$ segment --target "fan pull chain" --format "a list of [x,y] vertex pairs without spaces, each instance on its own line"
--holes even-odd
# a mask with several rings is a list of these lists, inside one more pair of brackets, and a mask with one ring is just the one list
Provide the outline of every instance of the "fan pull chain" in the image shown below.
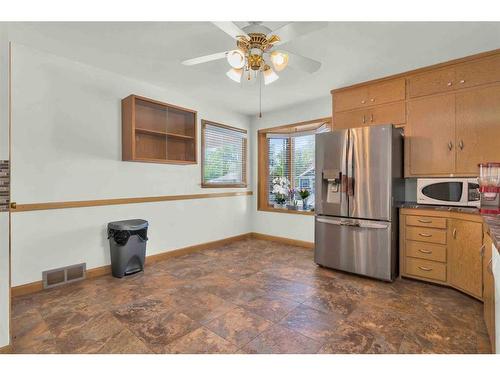
[[259,78],[259,118],[262,118],[262,82],[263,78],[261,74]]

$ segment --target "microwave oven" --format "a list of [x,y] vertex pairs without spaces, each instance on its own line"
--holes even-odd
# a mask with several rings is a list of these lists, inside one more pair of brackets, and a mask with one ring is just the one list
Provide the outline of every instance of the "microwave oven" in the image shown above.
[[417,180],[417,203],[421,204],[438,205],[465,206],[480,207],[480,198],[478,178],[421,178]]

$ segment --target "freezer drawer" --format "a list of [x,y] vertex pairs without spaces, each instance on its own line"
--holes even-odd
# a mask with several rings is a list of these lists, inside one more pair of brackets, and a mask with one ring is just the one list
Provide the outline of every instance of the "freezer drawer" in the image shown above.
[[317,216],[315,224],[315,262],[320,265],[331,268],[363,275],[388,281],[394,280],[396,273],[396,256],[391,223],[383,221],[362,220],[331,217]]

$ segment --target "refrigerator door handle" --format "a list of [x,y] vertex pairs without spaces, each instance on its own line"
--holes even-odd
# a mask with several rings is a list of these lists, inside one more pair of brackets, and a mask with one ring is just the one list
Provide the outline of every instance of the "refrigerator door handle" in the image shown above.
[[351,131],[349,131],[349,137],[347,157],[347,195],[349,196],[353,196],[354,194],[354,167],[353,160],[354,148],[353,135]]
[[317,221],[322,223],[343,226],[348,226],[364,228],[375,229],[386,229],[388,228],[388,224],[377,223],[359,222],[350,221],[342,220],[338,220],[322,218],[317,218]]

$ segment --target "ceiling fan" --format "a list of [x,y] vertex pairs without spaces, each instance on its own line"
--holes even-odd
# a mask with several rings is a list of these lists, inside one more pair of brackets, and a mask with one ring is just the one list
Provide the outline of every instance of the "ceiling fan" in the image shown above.
[[251,22],[246,26],[240,29],[234,22],[213,22],[213,24],[236,40],[236,49],[216,53],[183,61],[182,63],[189,66],[204,63],[215,60],[226,58],[231,68],[226,74],[231,79],[239,83],[243,76],[248,80],[257,79],[262,75],[265,86],[280,78],[276,72],[280,72],[289,65],[312,74],[320,68],[321,63],[310,58],[276,48],[279,46],[305,34],[318,30],[326,26],[327,22],[299,22],[289,23],[273,31],[259,22]]

